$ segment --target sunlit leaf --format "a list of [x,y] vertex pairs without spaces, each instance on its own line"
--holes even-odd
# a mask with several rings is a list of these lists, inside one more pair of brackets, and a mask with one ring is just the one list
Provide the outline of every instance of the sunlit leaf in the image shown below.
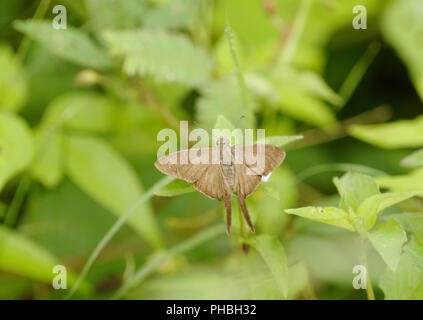
[[377,226],[370,232],[368,236],[370,241],[375,248],[389,267],[391,270],[395,271],[399,262],[401,254],[403,244],[407,241],[407,237],[405,232],[401,226],[398,221],[392,218],[387,221]]
[[6,112],[0,112],[0,190],[4,187],[5,183],[12,177],[26,168],[32,159],[34,146],[33,145],[33,137],[29,127],[20,117]]
[[354,125],[350,127],[349,132],[353,137],[382,148],[390,149],[423,146],[423,115],[412,120],[401,120],[383,124],[361,125]]
[[392,191],[410,191],[423,190],[423,169],[418,169],[407,175],[382,176],[375,178],[382,188],[387,188]]
[[415,196],[423,196],[423,191],[419,191],[415,192],[397,192],[377,194],[370,197],[365,200],[359,207],[357,213],[358,216],[363,218],[366,228],[371,228],[375,224],[378,214],[386,208],[406,200]]
[[19,109],[25,101],[27,94],[27,82],[20,62],[14,55],[12,49],[6,46],[0,46],[0,109],[15,110]]
[[277,147],[281,147],[286,145],[292,142],[303,139],[304,137],[301,135],[293,135],[291,136],[272,136],[266,137],[264,141],[263,140],[259,140],[256,142],[260,143],[264,143],[277,146]]
[[401,165],[408,167],[423,167],[423,149],[421,149],[416,151],[410,155],[401,160]]
[[354,228],[351,223],[349,219],[348,213],[341,209],[334,207],[302,207],[304,208],[290,209],[286,209],[285,212],[307,218],[311,220],[320,222],[336,226],[352,231],[354,231]]
[[352,172],[348,172],[340,178],[335,177],[333,181],[338,190],[341,197],[340,207],[348,212],[350,208],[355,212],[357,211],[361,203],[367,198],[371,196],[379,193],[379,188],[377,184],[372,177],[361,173]]

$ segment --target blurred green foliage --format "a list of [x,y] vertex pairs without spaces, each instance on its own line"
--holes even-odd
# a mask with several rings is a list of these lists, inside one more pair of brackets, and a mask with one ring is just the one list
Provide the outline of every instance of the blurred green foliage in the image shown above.
[[[365,299],[366,291],[352,288],[354,265],[367,264],[376,299],[423,299],[423,148],[422,102],[423,98],[423,2],[419,0],[366,0],[368,30],[356,30],[352,27],[354,0],[62,0],[17,0],[0,2],[0,299],[60,299],[70,292],[52,289],[53,267],[59,264],[67,266],[69,289],[84,269],[74,298],[189,299]],[[265,128],[266,142],[285,148],[288,158],[246,201],[258,234],[253,235],[245,230],[235,198],[233,202],[233,226],[231,238],[224,236],[224,206],[201,195],[186,182],[159,180],[164,176],[155,169],[158,132],[165,127],[179,130],[180,120],[194,120],[205,128]],[[54,29],[52,8],[59,3],[67,8],[67,29]],[[251,247],[247,255],[241,249],[247,244]],[[158,187],[157,180],[168,185]]]

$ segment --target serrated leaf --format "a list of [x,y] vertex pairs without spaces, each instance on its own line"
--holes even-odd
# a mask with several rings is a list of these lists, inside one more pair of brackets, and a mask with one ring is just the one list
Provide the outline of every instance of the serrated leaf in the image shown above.
[[302,135],[294,135],[290,136],[273,136],[265,137],[265,140],[258,140],[257,143],[263,143],[273,145],[279,147],[281,147],[295,141],[303,139],[305,137]]
[[26,100],[27,92],[27,82],[20,62],[14,55],[12,49],[7,46],[0,46],[0,109],[11,110],[18,110]]
[[32,159],[34,146],[33,145],[33,138],[31,130],[25,122],[19,117],[13,114],[5,112],[0,112],[0,191],[9,179],[26,168]]
[[263,235],[256,236],[251,240],[251,244],[260,254],[272,273],[280,291],[281,291],[283,297],[286,298],[288,297],[288,269],[287,260],[286,256],[285,251],[279,240],[275,237],[270,236],[265,234]]
[[357,211],[361,203],[366,199],[371,196],[379,193],[379,187],[372,177],[361,173],[349,172],[345,174],[341,178],[335,177],[333,181],[341,197],[340,207],[349,213],[350,208],[355,212]]
[[369,229],[375,224],[378,214],[385,209],[391,206],[401,202],[418,195],[423,197],[423,191],[417,191],[415,192],[397,192],[378,194],[372,196],[366,199],[359,207],[357,214],[358,216],[363,218],[366,228]]
[[382,258],[391,270],[395,271],[400,260],[402,248],[403,244],[407,241],[407,237],[405,232],[398,221],[392,218],[387,221],[375,227],[368,235],[369,240],[381,256]]
[[349,134],[358,139],[382,148],[391,149],[423,146],[423,115],[412,120],[401,120],[383,124],[361,125],[354,125],[349,128]]
[[101,47],[100,47],[83,32],[70,26],[65,30],[57,30],[52,27],[52,21],[28,20],[17,20],[14,24],[15,28],[29,37],[43,45],[55,55],[68,61],[83,66],[98,69],[108,69],[114,67],[114,62]]
[[193,192],[196,191],[192,184],[189,183],[182,180],[177,179],[169,183],[169,184],[153,193],[157,196],[167,197],[171,197],[180,195]]
[[290,209],[286,209],[285,212],[307,218],[311,220],[320,222],[340,227],[346,229],[350,231],[355,231],[349,219],[348,213],[343,210],[339,208],[333,207],[302,207],[304,208]]
[[108,31],[103,34],[111,50],[114,55],[122,56],[124,61],[123,68],[127,74],[132,75],[137,74],[141,76],[151,75],[161,82],[177,82],[193,87],[197,87],[203,84],[207,81],[212,68],[212,63],[210,58],[206,52],[201,48],[197,47],[185,36],[181,34],[172,33],[161,30],[130,30],[126,31]]
[[[70,135],[65,138],[65,146],[66,172],[73,182],[102,205],[118,216],[125,214],[141,197],[144,191],[134,171],[123,157],[122,157],[103,140],[86,135]],[[128,224],[142,237],[150,244],[156,247],[162,247],[162,238],[152,212],[151,208],[147,203],[140,206],[128,220]]]
[[255,123],[254,116],[246,112],[240,89],[232,77],[217,81],[212,81],[202,88],[202,96],[198,101],[196,107],[196,117],[202,125],[209,129],[213,128],[216,120],[220,114],[233,124],[237,123],[242,115],[246,117],[240,121],[238,127],[241,128],[255,128]]
[[147,11],[147,7],[145,2],[136,0],[127,0],[123,1],[117,0],[85,0],[85,4],[89,18],[90,27],[94,30],[109,29],[115,29],[132,28],[140,26]]
[[167,2],[149,11],[145,18],[144,23],[146,27],[151,28],[185,28],[191,26],[197,17],[201,3],[201,0],[176,0]]
[[415,168],[419,167],[423,167],[423,149],[421,149],[416,151],[410,155],[401,160],[401,165],[402,165],[406,167],[411,167]]
[[388,41],[397,51],[407,66],[412,79],[421,99],[423,100],[423,63],[421,57],[423,50],[423,44],[421,40],[421,32],[423,29],[423,23],[422,19],[423,13],[423,3],[419,0],[397,0],[391,2],[382,18],[382,30],[383,34]]

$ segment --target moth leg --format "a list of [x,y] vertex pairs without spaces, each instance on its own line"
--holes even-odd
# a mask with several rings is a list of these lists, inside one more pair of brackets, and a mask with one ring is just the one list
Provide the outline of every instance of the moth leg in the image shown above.
[[226,209],[226,216],[227,230],[227,235],[230,236],[231,223],[231,219],[232,207],[231,208],[232,203],[231,198],[231,194],[224,196],[224,205]]
[[237,195],[238,201],[240,205],[241,209],[241,210],[248,225],[252,232],[253,234],[255,231],[255,230],[250,218],[248,210],[246,205],[245,198],[241,193],[239,189],[238,188]]

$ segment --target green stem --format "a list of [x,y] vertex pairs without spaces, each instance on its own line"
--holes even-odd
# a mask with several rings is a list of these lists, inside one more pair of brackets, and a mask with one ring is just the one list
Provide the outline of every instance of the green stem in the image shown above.
[[17,220],[18,215],[26,194],[30,186],[31,180],[29,176],[28,175],[24,175],[21,179],[19,183],[11,204],[10,205],[6,213],[5,218],[5,225],[10,227],[14,226]]
[[175,179],[172,177],[165,177],[150,188],[135,204],[132,208],[127,211],[124,215],[120,217],[99,242],[87,261],[82,270],[75,284],[70,291],[65,297],[64,299],[70,299],[77,290],[88,273],[92,266],[94,262],[104,248],[124,224],[137,209],[152,197],[157,190],[163,187]]
[[165,262],[171,258],[177,255],[187,251],[209,240],[217,237],[224,234],[226,229],[220,224],[202,231],[185,241],[173,247],[166,252],[156,257],[143,265],[135,274],[133,278],[122,286],[110,299],[119,299],[123,296],[134,286],[144,279],[150,274],[158,267]]
[[361,235],[360,238],[360,252],[361,264],[365,267],[366,271],[366,290],[368,298],[368,300],[375,300],[375,296],[374,293],[370,276],[370,274],[367,262],[366,245],[367,244],[366,239],[364,239]]
[[237,76],[238,84],[241,90],[242,99],[245,106],[247,110],[249,116],[251,116],[252,112],[252,108],[249,100],[248,91],[246,85],[239,63],[236,53],[233,39],[233,35],[228,16],[226,18],[226,23],[227,25],[225,30],[226,36],[230,49],[235,68],[236,76]]

